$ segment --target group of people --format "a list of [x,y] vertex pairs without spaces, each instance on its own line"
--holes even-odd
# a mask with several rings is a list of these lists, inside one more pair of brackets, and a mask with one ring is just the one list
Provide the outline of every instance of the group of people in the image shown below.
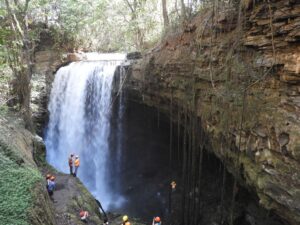
[[46,177],[46,187],[49,195],[52,200],[53,200],[53,195],[56,184],[55,181],[55,176],[51,175],[52,174],[47,174]]
[[[75,157],[73,153],[71,153],[68,162],[70,169],[70,174],[74,176],[75,178],[77,175],[78,169],[80,165],[80,162],[79,157],[77,154]],[[47,174],[46,177],[46,187],[49,195],[52,200],[53,200],[53,195],[56,184],[55,180],[55,176],[51,175],[52,174]]]
[[[154,217],[152,223],[152,225],[161,225],[162,223],[160,217],[156,216],[158,217]],[[123,219],[123,223],[120,225],[131,225],[131,222],[130,224],[129,219],[127,215],[124,215],[122,219]]]
[[[80,215],[81,221],[86,222],[87,222],[87,219],[89,215],[88,211],[80,210],[79,217]],[[122,218],[123,221],[121,225],[131,225],[131,222],[130,224],[129,219],[127,215],[124,215]],[[160,217],[156,216],[158,217],[154,217],[153,220],[152,225],[161,225],[162,223]],[[108,225],[109,223],[107,217],[105,216],[103,223],[103,225]]]
[[[80,162],[79,157],[77,154],[75,157],[74,153],[73,153],[69,155],[68,162],[70,170],[70,174],[74,176],[75,178],[77,175],[78,169],[80,165]],[[52,200],[53,200],[53,195],[56,184],[55,181],[55,176],[51,175],[52,174],[47,174],[46,177],[46,187],[49,195]],[[80,210],[79,215],[81,221],[86,222],[89,215],[88,211]],[[131,225],[131,224],[127,215],[125,215],[122,217],[123,223],[120,225]],[[160,217],[154,217],[153,220],[152,225],[162,225]],[[105,216],[104,222],[103,225],[109,225],[107,217]],[[172,185],[172,189],[176,187],[176,183],[174,182],[170,185]]]
[[70,170],[70,175],[73,175],[75,178],[77,175],[78,169],[80,165],[80,163],[79,156],[77,155],[75,156],[73,152],[72,154],[70,154],[68,161],[69,166]]

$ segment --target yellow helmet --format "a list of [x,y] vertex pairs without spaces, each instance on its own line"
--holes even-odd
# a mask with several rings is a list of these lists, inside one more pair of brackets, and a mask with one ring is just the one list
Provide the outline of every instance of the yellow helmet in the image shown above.
[[129,216],[125,215],[123,217],[123,222],[127,222],[128,221],[128,217]]

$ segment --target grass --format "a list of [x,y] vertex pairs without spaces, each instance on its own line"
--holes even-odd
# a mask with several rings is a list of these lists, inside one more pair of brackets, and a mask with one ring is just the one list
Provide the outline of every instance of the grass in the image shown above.
[[35,169],[29,165],[25,164],[20,165],[18,157],[14,155],[8,146],[4,146],[0,144],[0,203],[0,224],[11,225],[29,225],[28,218],[29,211],[33,203],[33,197],[31,191],[36,183],[42,180],[42,178],[38,170]]

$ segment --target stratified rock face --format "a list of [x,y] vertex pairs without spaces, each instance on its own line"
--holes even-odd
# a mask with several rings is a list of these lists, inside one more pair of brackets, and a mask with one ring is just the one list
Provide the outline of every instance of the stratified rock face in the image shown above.
[[48,49],[45,48],[35,53],[35,68],[34,73],[32,76],[32,92],[31,96],[32,100],[31,101],[32,115],[34,123],[36,127],[37,132],[41,135],[43,135],[43,129],[45,125],[48,120],[48,115],[47,106],[49,99],[51,89],[54,78],[54,74],[57,69],[63,62],[62,57],[62,53],[61,53],[50,48],[52,47],[47,45]]
[[72,62],[80,61],[85,60],[87,59],[86,55],[82,52],[78,53],[68,53],[67,56],[67,61]]
[[220,158],[225,161],[228,168],[244,185],[256,191],[262,205],[267,209],[271,209],[291,224],[300,224],[300,218],[300,110],[300,70],[299,66],[300,41],[299,37],[300,25],[300,3],[295,1],[276,0],[268,4],[262,1],[248,1],[238,21],[238,10],[229,9],[213,14],[208,10],[192,20],[182,33],[168,37],[162,44],[132,66],[130,76],[126,85],[132,97],[146,104],[154,106],[167,113],[172,112],[180,117],[184,114],[185,109],[196,113],[201,118],[202,126],[210,138],[211,150]]

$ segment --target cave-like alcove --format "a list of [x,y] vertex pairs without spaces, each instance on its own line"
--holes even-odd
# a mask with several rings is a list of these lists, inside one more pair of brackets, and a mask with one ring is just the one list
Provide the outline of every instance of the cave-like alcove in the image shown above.
[[[198,171],[201,167],[201,176],[199,173],[191,174],[188,165],[184,171],[183,166],[184,157],[199,156],[199,151],[192,156],[187,152],[185,156],[183,151],[187,151],[189,144],[184,142],[184,126],[173,123],[172,128],[172,165],[170,165],[170,120],[168,116],[159,112],[157,108],[147,106],[123,97],[123,104],[115,104],[112,120],[112,132],[110,138],[112,144],[111,161],[111,187],[126,199],[120,207],[110,209],[113,211],[128,214],[140,218],[149,224],[152,218],[157,215],[161,216],[167,224],[205,224],[262,225],[276,225],[285,224],[275,214],[260,207],[258,198],[253,190],[248,190],[237,182],[227,170],[223,163],[208,149],[203,149],[202,160],[194,160]],[[122,139],[122,152],[119,168],[113,163],[118,154],[114,144],[118,138]],[[119,111],[119,107],[124,107],[122,119],[122,126],[120,131]],[[176,190],[172,192],[169,184],[174,180],[177,184]],[[186,132],[187,141],[190,133]],[[120,103],[120,98],[116,101]]]

